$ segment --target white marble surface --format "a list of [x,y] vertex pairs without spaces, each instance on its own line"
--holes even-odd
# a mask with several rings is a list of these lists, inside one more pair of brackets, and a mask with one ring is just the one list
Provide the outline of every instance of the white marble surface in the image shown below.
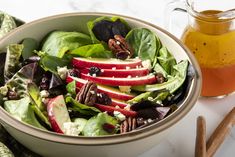
[[[0,10],[7,12],[27,22],[47,16],[52,15],[70,12],[83,12],[87,11],[108,12],[122,14],[142,19],[153,23],[159,26],[163,27],[164,19],[164,10],[165,4],[169,1],[159,0],[40,0],[36,1],[30,0],[0,0]],[[207,138],[211,135],[212,132],[227,112],[235,106],[235,93],[222,99],[210,98],[200,98],[189,114],[185,117],[168,137],[158,145],[143,154],[140,154],[139,157],[189,157],[194,156],[194,147],[196,128],[196,119],[198,115],[202,115],[206,118],[207,126]],[[218,157],[235,157],[235,128],[233,128],[232,132],[226,139],[222,146],[220,147],[215,156]],[[182,20],[175,20],[179,22],[175,25],[181,26],[184,21]],[[179,32],[174,32],[174,34],[179,34]]]

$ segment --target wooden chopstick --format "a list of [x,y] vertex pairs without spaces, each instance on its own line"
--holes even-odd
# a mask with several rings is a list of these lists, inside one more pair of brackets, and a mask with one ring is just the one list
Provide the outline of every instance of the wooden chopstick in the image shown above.
[[225,117],[218,126],[208,140],[206,144],[207,152],[207,157],[212,157],[216,151],[223,142],[225,138],[230,132],[232,128],[235,124],[235,106]]
[[197,119],[197,132],[196,137],[195,152],[195,157],[206,157],[206,122],[204,117],[200,116]]

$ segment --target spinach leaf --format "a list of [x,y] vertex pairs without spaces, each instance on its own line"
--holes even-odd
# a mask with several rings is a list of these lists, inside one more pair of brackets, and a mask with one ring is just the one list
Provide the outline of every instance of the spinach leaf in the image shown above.
[[76,95],[76,81],[75,80],[71,82],[66,85],[66,88],[67,92],[73,95]]
[[72,105],[72,109],[75,111],[77,111],[84,115],[97,115],[97,113],[101,112],[100,110],[94,107],[91,107],[80,103],[72,98],[72,97],[69,96],[65,98],[66,105],[68,103],[70,103]]
[[7,14],[2,12],[0,12],[0,21],[1,25],[0,28],[1,26],[0,31],[0,38],[1,38],[6,34],[17,27],[15,22],[14,18]]
[[168,51],[166,47],[162,47],[159,51],[159,54],[157,58],[158,60],[158,62],[166,72],[170,75],[171,75],[173,71],[174,71],[173,66],[177,64],[175,59],[173,55]]
[[110,133],[105,130],[104,131],[103,125],[106,124],[110,124],[115,126],[118,122],[114,117],[110,116],[106,113],[99,113],[98,115],[93,117],[88,120],[83,130],[83,135],[86,136],[93,136],[108,135],[113,134],[115,133]]
[[150,60],[152,63],[154,60],[154,58],[156,54],[158,48],[156,43],[156,39],[157,39],[154,33],[149,30],[145,28],[134,28],[136,29],[132,29],[128,34],[127,33],[126,40],[130,45],[133,48],[134,52],[134,56],[137,56],[143,60]]
[[81,46],[87,45],[92,43],[91,38],[87,35],[82,33],[76,32],[55,31],[54,31],[52,32],[51,32],[45,40],[42,47],[42,51],[43,51],[52,56],[58,57],[60,58],[64,56],[65,52],[70,51],[77,48]]
[[5,60],[4,74],[5,82],[11,78],[19,68],[19,66],[20,62],[19,62],[21,54],[22,54],[23,46],[22,44],[11,44],[7,47],[6,62]]
[[57,67],[61,67],[68,66],[70,63],[71,57],[67,55],[66,55],[61,58],[56,57],[54,56],[46,55],[42,55],[41,59],[40,60],[40,65],[45,71],[49,71],[55,74],[57,74]]
[[32,125],[39,128],[44,129],[45,129],[38,121],[36,118],[33,110],[30,103],[31,101],[29,97],[24,97],[24,98],[17,100],[13,100],[5,101],[4,103],[4,107],[7,112],[20,121],[22,121]]
[[90,44],[92,45],[87,45],[79,47],[80,48],[75,49],[68,53],[74,56],[85,57],[102,58],[111,58],[113,57],[113,53],[110,51],[106,50],[102,44]]
[[38,47],[38,43],[35,39],[31,38],[26,38],[24,39],[23,39],[22,43],[24,47],[22,52],[22,56],[24,60],[29,58],[30,57],[35,55],[34,53],[34,49],[35,51]]
[[168,74],[162,67],[159,63],[156,63],[153,69],[156,73],[160,73],[166,78],[170,77]]
[[170,79],[169,77],[168,81],[161,84],[156,84],[140,86],[133,86],[132,89],[138,91],[155,91],[165,89],[170,91],[170,93],[174,93],[177,89],[181,87],[185,80],[187,75],[187,70],[189,62],[186,60],[184,60],[179,63],[173,66],[173,74],[174,74]]

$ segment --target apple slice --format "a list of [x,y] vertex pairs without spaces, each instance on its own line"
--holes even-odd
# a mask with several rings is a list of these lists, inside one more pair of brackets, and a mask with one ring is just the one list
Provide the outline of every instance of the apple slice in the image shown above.
[[[132,77],[136,77],[145,76],[149,74],[149,70],[146,68],[137,68],[133,69],[114,69],[116,70],[110,69],[101,69],[101,74],[98,76],[105,77],[116,77],[121,78]],[[88,74],[89,72],[89,68],[84,68],[86,69],[81,69],[80,72],[83,73]]]
[[87,80],[92,81],[96,83],[104,85],[117,86],[135,86],[140,85],[151,84],[156,82],[156,78],[155,75],[149,75],[140,77],[126,78],[122,78],[104,77],[94,77],[87,74],[81,73],[81,78]]
[[110,59],[92,58],[83,58],[75,57],[72,59],[72,63],[74,67],[81,68],[89,68],[93,66],[103,69],[122,69],[131,68],[135,68],[139,66],[142,66],[142,61],[139,59],[131,59],[121,60],[112,58]]
[[119,106],[121,108],[125,108],[128,104],[126,102],[113,98],[112,97],[112,101],[111,106],[115,106],[113,107]]
[[71,122],[69,115],[64,99],[63,95],[60,95],[56,97],[49,100],[47,107],[47,109],[49,120],[51,124],[53,130],[58,133],[64,133],[64,128],[63,124],[66,122]]
[[[103,85],[99,85],[98,83],[97,88],[98,86],[98,92],[107,94],[109,97],[114,98],[121,100],[122,100],[126,101],[134,98],[136,96],[133,94],[128,94],[124,93],[117,89],[112,87],[108,87]],[[79,88],[80,88],[88,81],[80,78],[69,76],[66,78],[66,82],[69,83],[73,81],[74,79],[76,82],[76,87]]]
[[128,117],[135,117],[137,114],[137,112],[123,109],[119,108],[116,108],[112,106],[103,105],[99,104],[95,104],[95,107],[104,112],[108,112],[106,113],[113,115],[113,112],[116,111],[117,111]]

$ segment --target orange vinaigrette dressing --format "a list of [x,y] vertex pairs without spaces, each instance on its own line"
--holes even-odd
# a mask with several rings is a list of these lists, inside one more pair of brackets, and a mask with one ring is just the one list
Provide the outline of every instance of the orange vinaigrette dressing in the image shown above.
[[[214,23],[203,21],[203,19],[196,19],[193,26],[188,26],[185,30],[182,36],[182,40],[195,56],[197,59],[200,65],[202,73],[202,78],[203,82],[202,85],[202,89],[201,96],[216,96],[225,95],[235,91],[235,30],[229,30],[231,23],[231,21],[216,22],[216,17],[214,17],[215,22]],[[221,12],[219,11],[211,10],[208,10],[201,13],[204,14],[213,14]]]

